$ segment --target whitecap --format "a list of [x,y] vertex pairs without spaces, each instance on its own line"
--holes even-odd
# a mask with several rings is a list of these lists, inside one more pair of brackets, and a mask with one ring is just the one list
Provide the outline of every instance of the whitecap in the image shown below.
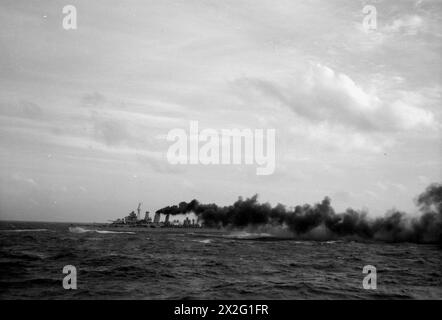
[[80,227],[69,227],[69,231],[73,233],[78,233],[95,232],[101,234],[135,234],[135,232],[121,232],[117,231],[99,230],[93,230]]
[[115,231],[99,230],[93,230],[96,232],[102,234],[135,234],[135,232],[123,232]]
[[194,241],[202,243],[207,244],[211,243],[212,240],[210,239],[206,239],[202,240],[194,240]]
[[92,232],[95,230],[91,230],[79,227],[69,227],[69,232],[74,233],[81,233]]
[[224,236],[228,238],[241,239],[255,239],[272,237],[272,235],[268,233],[251,233],[244,231],[240,231],[238,232],[234,232]]

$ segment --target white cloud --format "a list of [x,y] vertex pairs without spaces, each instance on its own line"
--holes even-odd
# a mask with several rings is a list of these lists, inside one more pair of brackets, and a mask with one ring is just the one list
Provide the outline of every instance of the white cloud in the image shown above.
[[407,15],[394,20],[394,21],[383,28],[383,31],[390,33],[400,33],[408,35],[415,35],[423,29],[424,25],[424,20],[420,16],[416,15]]
[[33,178],[25,176],[24,174],[20,173],[16,173],[12,174],[12,180],[22,183],[24,183],[29,185],[33,187],[37,187],[38,185],[38,184]]
[[[0,54],[0,69],[5,71],[0,80],[1,95],[0,102],[0,181],[4,181],[0,202],[19,211],[34,213],[41,218],[51,212],[52,194],[43,188],[53,184],[70,187],[56,201],[70,203],[67,210],[57,211],[78,219],[78,212],[88,212],[82,219],[107,219],[110,211],[122,210],[136,198],[146,197],[153,209],[187,198],[208,198],[215,203],[262,190],[263,200],[280,201],[313,201],[332,190],[351,191],[356,195],[346,200],[342,193],[342,206],[352,199],[357,206],[367,199],[370,209],[384,210],[390,195],[404,194],[399,204],[415,195],[412,186],[422,176],[440,179],[440,152],[435,151],[440,144],[440,49],[440,1],[424,1],[415,8],[407,2],[378,2],[378,30],[368,33],[362,32],[362,4],[351,1],[318,0],[313,2],[283,1],[201,1],[179,2],[166,0],[149,4],[136,0],[129,5],[113,0],[105,3],[77,0],[82,16],[79,29],[68,36],[55,18],[42,20],[43,15],[57,17],[57,8],[50,0],[44,0],[37,6],[28,6],[25,1],[1,2],[0,16],[4,26],[0,32],[0,38],[6,44]],[[188,126],[188,119],[197,119],[206,127],[277,128],[277,150],[283,163],[277,163],[276,174],[260,183],[242,167],[206,168],[172,168],[163,155],[169,145],[161,137],[172,128]],[[23,172],[23,181],[14,180],[17,203],[8,196],[11,172]],[[22,208],[22,199],[29,196],[42,204],[40,212]],[[387,180],[407,186],[402,194],[399,186],[370,190],[376,182]],[[32,181],[31,176],[39,187],[31,187]],[[361,195],[366,190],[377,193]]]
[[421,126],[428,127],[434,125],[434,116],[431,112],[424,109],[407,104],[406,102],[401,100],[397,100],[392,103],[390,109],[393,119],[396,119],[396,123],[400,129],[412,129],[416,127]]
[[304,76],[290,79],[293,83],[270,81],[254,79],[247,79],[246,84],[254,90],[258,90],[268,99],[268,103],[277,103],[289,108],[299,116],[310,120],[314,123],[325,122],[332,126],[353,128],[357,132],[383,132],[412,129],[420,126],[430,127],[434,124],[435,119],[431,111],[425,110],[422,106],[412,105],[403,100],[404,96],[400,92],[387,98],[382,98],[374,93],[368,92],[358,85],[348,75],[334,71],[329,67],[319,64],[313,64]]

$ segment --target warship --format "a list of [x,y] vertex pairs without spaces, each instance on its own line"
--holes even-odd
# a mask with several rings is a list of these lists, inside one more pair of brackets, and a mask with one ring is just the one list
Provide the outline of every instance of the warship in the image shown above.
[[155,214],[153,220],[150,216],[150,212],[148,211],[145,212],[144,217],[141,217],[141,207],[142,203],[139,203],[137,209],[137,214],[135,211],[131,211],[127,216],[114,220],[110,220],[110,227],[135,227],[158,228],[202,228],[203,226],[197,218],[197,220],[186,217],[182,222],[176,219],[171,221],[170,218],[170,214],[165,214],[165,219],[161,222],[161,213],[157,212]]

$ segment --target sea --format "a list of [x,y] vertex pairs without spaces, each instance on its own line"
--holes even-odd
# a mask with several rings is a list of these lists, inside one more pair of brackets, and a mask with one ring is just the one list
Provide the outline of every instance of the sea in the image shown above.
[[[145,228],[141,229],[122,228],[113,229],[91,225],[78,225],[66,223],[17,222],[0,222],[0,299],[264,299],[442,299],[442,251],[439,246],[422,244],[346,241],[301,241],[288,238],[279,238],[266,233],[255,233],[242,230]],[[64,289],[63,284],[65,266],[74,266],[76,270],[77,289]],[[364,266],[374,266],[376,271],[376,288],[364,288],[363,281],[368,274],[363,273]]]

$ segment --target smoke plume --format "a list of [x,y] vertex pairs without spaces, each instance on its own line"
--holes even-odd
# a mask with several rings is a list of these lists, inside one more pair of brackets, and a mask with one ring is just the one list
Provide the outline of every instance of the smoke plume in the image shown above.
[[294,238],[305,239],[337,239],[341,238],[375,240],[395,242],[434,243],[442,244],[442,184],[432,184],[421,194],[416,198],[416,203],[421,213],[420,217],[411,217],[403,212],[395,210],[388,211],[383,218],[369,218],[366,212],[349,208],[344,213],[336,213],[331,204],[330,197],[325,197],[320,203],[299,205],[290,209],[279,203],[274,207],[267,203],[259,203],[257,194],[244,200],[241,196],[233,205],[221,207],[215,204],[203,204],[194,199],[188,203],[182,202],[177,205],[165,207],[157,211],[162,214],[168,214],[173,215],[194,212],[199,219],[208,227],[221,227],[237,229],[256,229],[281,227],[290,230]]

